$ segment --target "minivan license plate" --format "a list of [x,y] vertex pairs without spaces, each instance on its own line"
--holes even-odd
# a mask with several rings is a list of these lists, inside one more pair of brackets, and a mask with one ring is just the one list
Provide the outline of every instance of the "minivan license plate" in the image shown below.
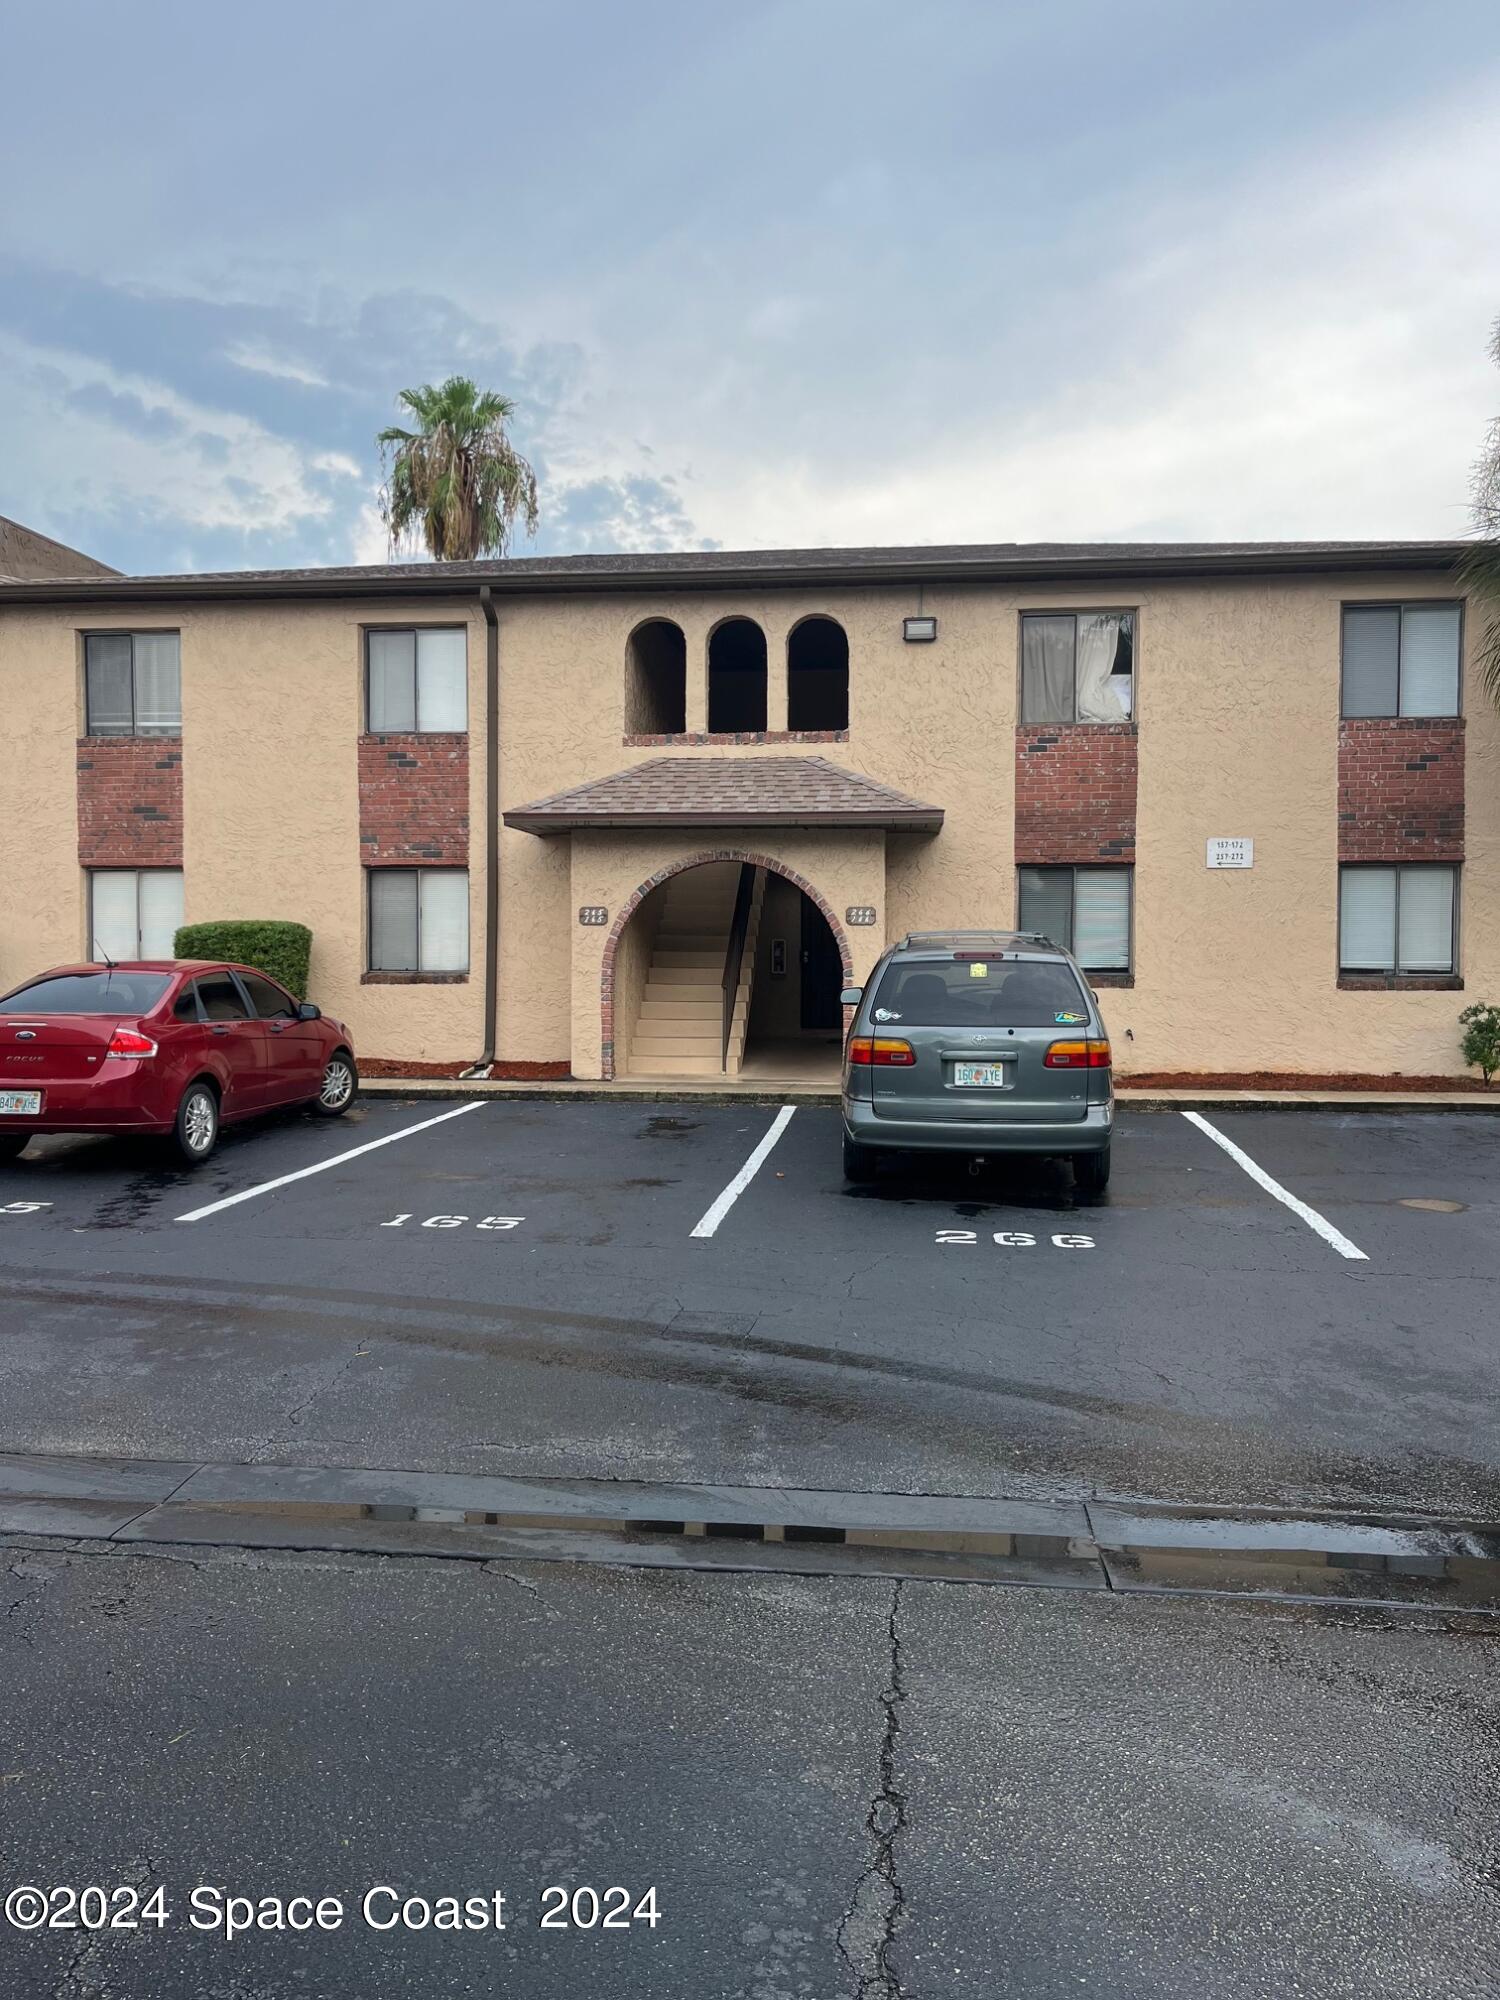
[[42,1099],[40,1090],[0,1091],[0,1115],[35,1115],[40,1112]]
[[1002,1088],[1006,1086],[1005,1069],[1003,1063],[975,1063],[957,1062],[954,1067],[954,1082],[957,1087],[979,1087]]

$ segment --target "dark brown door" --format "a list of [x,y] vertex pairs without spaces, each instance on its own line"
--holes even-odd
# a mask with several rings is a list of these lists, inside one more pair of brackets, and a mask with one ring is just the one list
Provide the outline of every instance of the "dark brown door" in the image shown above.
[[827,922],[815,904],[803,893],[801,897],[801,1000],[800,1017],[803,1030],[839,1030],[843,1024],[839,998],[842,984],[842,966],[837,946]]

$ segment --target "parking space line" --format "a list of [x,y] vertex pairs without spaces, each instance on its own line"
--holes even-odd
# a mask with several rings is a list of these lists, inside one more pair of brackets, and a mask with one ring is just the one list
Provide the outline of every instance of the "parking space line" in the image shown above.
[[1201,1115],[1191,1110],[1184,1110],[1182,1115],[1201,1130],[1234,1160],[1257,1184],[1300,1217],[1310,1228],[1346,1259],[1368,1261],[1367,1255],[1319,1213],[1290,1193],[1261,1168],[1252,1158]]
[[690,1233],[692,1238],[711,1238],[740,1195],[750,1183],[775,1146],[794,1113],[796,1105],[785,1105],[779,1111],[771,1126],[739,1171],[718,1196]]
[[454,1118],[484,1108],[484,1100],[480,1099],[460,1105],[456,1108],[340,1153],[332,1157],[207,1204],[174,1218],[177,1222],[195,1222],[238,1204],[321,1172]]

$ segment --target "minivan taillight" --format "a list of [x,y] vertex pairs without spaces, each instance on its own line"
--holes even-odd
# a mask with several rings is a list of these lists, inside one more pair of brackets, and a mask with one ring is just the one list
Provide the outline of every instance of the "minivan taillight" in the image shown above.
[[122,1027],[116,1027],[105,1053],[107,1057],[139,1059],[154,1057],[158,1052],[158,1045],[147,1036],[137,1031]]
[[915,1053],[908,1041],[897,1039],[859,1036],[850,1038],[846,1060],[853,1066],[912,1066],[916,1061]]
[[1044,1066],[1051,1068],[1110,1068],[1112,1060],[1111,1046],[1107,1040],[1088,1039],[1056,1041],[1049,1046],[1044,1057]]

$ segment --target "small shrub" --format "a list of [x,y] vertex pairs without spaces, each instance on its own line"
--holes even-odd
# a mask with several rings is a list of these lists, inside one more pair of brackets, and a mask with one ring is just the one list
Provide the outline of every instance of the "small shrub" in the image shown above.
[[1500,1008],[1490,1004],[1476,1003],[1462,1011],[1458,1019],[1463,1027],[1462,1054],[1467,1064],[1481,1070],[1485,1087],[1489,1086],[1492,1078],[1500,1068]]
[[174,954],[177,958],[224,960],[253,967],[281,983],[298,999],[306,997],[312,934],[307,927],[294,922],[274,920],[223,920],[185,925],[175,933]]

